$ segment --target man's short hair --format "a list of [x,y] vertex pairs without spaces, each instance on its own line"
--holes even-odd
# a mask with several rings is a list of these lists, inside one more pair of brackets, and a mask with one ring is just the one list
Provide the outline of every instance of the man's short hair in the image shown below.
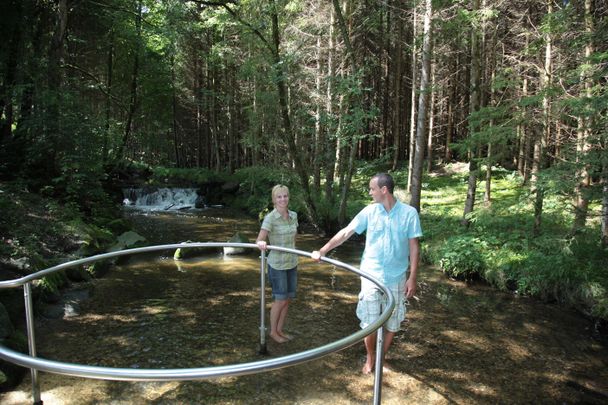
[[378,173],[372,177],[372,179],[376,179],[379,188],[386,186],[388,190],[392,195],[393,193],[395,184],[393,179],[392,176],[386,173]]

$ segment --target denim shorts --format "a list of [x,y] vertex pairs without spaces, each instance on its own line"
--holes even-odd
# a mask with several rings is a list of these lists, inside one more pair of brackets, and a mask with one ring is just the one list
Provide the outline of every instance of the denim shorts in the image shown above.
[[[387,299],[379,288],[369,280],[361,278],[362,285],[356,312],[357,316],[360,320],[360,327],[364,328],[379,318],[379,317],[387,303]],[[405,289],[404,291],[405,278],[397,283],[387,285],[395,298],[395,307],[390,317],[383,326],[390,332],[398,332],[407,312],[406,306]]]
[[277,270],[268,265],[268,275],[272,289],[272,297],[276,300],[285,300],[291,298],[295,298],[297,285],[297,266],[293,268],[285,270]]

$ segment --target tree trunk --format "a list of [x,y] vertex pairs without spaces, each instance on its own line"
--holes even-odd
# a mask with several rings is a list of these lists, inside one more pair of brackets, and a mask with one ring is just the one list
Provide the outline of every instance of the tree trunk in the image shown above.
[[544,152],[542,142],[542,134],[535,134],[534,149],[531,173],[531,193],[534,198],[534,218],[533,233],[536,237],[540,234],[542,219],[542,215],[544,195],[543,188],[539,183],[539,177],[541,169],[543,163],[542,158]]
[[[592,117],[583,114],[578,118],[576,156],[576,160],[579,167],[577,174],[578,183],[575,189],[575,217],[572,229],[573,234],[585,227],[589,203],[588,190],[591,184],[591,177],[589,173],[589,164],[585,162],[588,153],[590,149],[589,140],[592,125],[591,123]],[[588,36],[587,42],[585,46],[584,59],[587,64],[593,52],[593,46],[591,38],[593,31],[593,19],[592,0],[584,0],[584,15],[585,31]],[[586,69],[582,69],[580,76],[581,82],[584,83],[582,98],[590,99],[592,97],[593,79]]]
[[450,81],[451,86],[447,89],[448,93],[447,108],[447,121],[446,137],[444,153],[444,159],[445,163],[449,163],[452,157],[450,143],[451,145],[454,128],[454,124],[453,103],[455,99],[456,88],[455,84]]
[[[415,135],[416,137],[415,128],[416,130],[415,119],[416,111],[415,104],[416,98],[417,70],[416,55],[417,51],[415,45],[412,48],[412,71],[411,94],[410,119],[410,125],[408,149],[408,172],[407,189],[411,194],[412,186],[412,177],[414,162],[416,140]],[[413,26],[412,43],[416,44],[417,22],[417,2],[414,2],[412,10],[413,16]]]
[[[543,123],[542,132],[540,139],[536,139],[534,147],[533,178],[534,210],[534,218],[533,235],[538,236],[541,231],[543,206],[544,200],[544,187],[539,184],[539,175],[545,164],[545,155],[548,141],[550,140],[551,130],[550,122],[551,114],[551,100],[547,92],[551,84],[552,64],[552,39],[551,35],[548,31],[545,35],[545,55],[544,68],[542,72],[541,89],[545,90],[543,98]],[[547,0],[547,14],[552,14],[553,6],[552,0]]]
[[[495,87],[494,85],[496,77],[496,33],[495,30],[492,40],[492,46],[489,55],[490,59],[488,63],[490,72],[490,98],[489,103],[492,108],[495,108],[497,104]],[[494,160],[492,148],[492,142],[489,142],[487,147],[486,162],[485,185],[484,200],[484,204],[486,207],[490,207],[492,198],[491,193],[492,171],[493,160]],[[494,119],[492,119],[489,124],[490,128],[494,127]],[[485,0],[484,2],[484,8],[486,7]]]
[[608,248],[608,164],[604,164],[603,167],[601,180],[602,188],[602,195],[601,218],[601,243],[604,248]]
[[113,83],[114,53],[114,39],[115,37],[114,28],[111,28],[109,35],[109,46],[106,64],[106,89],[105,112],[105,117],[104,130],[102,144],[102,162],[106,162],[108,158],[108,151],[110,143],[110,131],[111,109],[111,100]]
[[[334,90],[333,87],[336,71],[334,61],[335,44],[334,31],[335,12],[332,7],[330,14],[330,21],[328,39],[327,69],[328,75],[326,94],[326,113],[329,118],[333,119]],[[331,141],[329,130],[325,139],[324,157],[325,155],[325,196],[327,201],[331,204],[334,200],[333,187],[335,175],[335,164],[334,160],[335,154],[335,142]]]
[[171,80],[172,102],[172,133],[174,148],[175,157],[174,161],[177,168],[182,167],[180,164],[180,154],[178,130],[177,111],[177,99],[176,88],[175,65],[175,59],[172,54],[170,63],[171,69]]
[[427,114],[429,96],[431,60],[432,22],[432,0],[425,0],[425,10],[423,36],[422,63],[420,73],[420,92],[418,102],[418,114],[416,128],[416,133],[415,150],[413,163],[411,189],[411,196],[410,205],[420,212],[420,208],[423,166],[426,142],[425,141],[426,136]]
[[341,195],[338,214],[338,223],[341,227],[345,225],[346,221],[346,212],[348,196],[348,191],[349,193],[352,178],[352,174],[354,170],[354,163],[356,155],[357,149],[356,141],[353,138],[349,153],[346,174],[344,177],[343,183],[341,183]]
[[129,140],[132,129],[132,125],[135,113],[137,109],[139,100],[138,99],[139,61],[142,43],[142,5],[141,0],[137,4],[137,13],[135,17],[136,37],[136,42],[134,52],[134,58],[131,78],[129,107],[125,125],[124,133],[121,142],[118,147],[115,157],[115,161],[119,161],[123,158],[124,150]]
[[57,159],[58,149],[62,140],[60,135],[61,129],[61,114],[62,112],[60,107],[61,91],[63,84],[63,75],[61,66],[63,63],[65,55],[65,39],[67,30],[68,14],[67,0],[59,0],[57,9],[55,30],[54,30],[49,51],[48,70],[48,86],[51,99],[48,104],[46,120],[49,142],[45,162],[46,173],[52,176],[56,173],[57,167]]
[[[315,131],[313,153],[313,194],[318,195],[320,191],[321,177],[321,163],[323,155],[324,135],[321,123],[321,98],[317,97],[315,104]],[[317,36],[316,47],[316,63],[315,86],[316,94],[321,95],[322,77],[322,65],[321,61],[322,57],[321,46],[321,36]]]
[[[5,68],[0,87],[0,144],[8,141],[12,136],[12,128],[14,120],[13,115],[13,101],[14,87],[16,83],[16,79],[17,65],[20,59],[19,55],[22,44],[21,24],[13,23],[12,34],[8,43],[8,54],[6,60]],[[14,14],[13,18],[20,22],[23,19],[22,4],[21,0],[11,1]]]
[[[434,111],[436,94],[433,90],[430,97],[430,103],[428,107],[429,115],[428,125],[427,158],[427,172],[431,172],[433,165],[433,145],[434,123]],[[435,62],[433,62],[430,67],[431,73],[431,83],[434,84],[435,82]]]
[[[470,91],[469,112],[472,113],[478,110],[480,106],[480,73],[481,69],[480,64],[480,40],[478,30],[473,26],[471,34],[471,57],[470,84]],[[469,155],[470,160],[469,165],[469,171],[467,193],[461,225],[468,227],[470,223],[470,215],[474,210],[478,171],[478,164],[476,159],[477,151],[476,147],[472,145]],[[473,11],[479,11],[480,0],[473,0]],[[469,137],[474,130],[469,123]]]
[[493,158],[492,153],[492,143],[488,143],[487,150],[486,159],[487,159],[485,175],[485,182],[484,201],[484,205],[488,208],[491,204],[491,191],[492,169],[492,162]]
[[[348,159],[340,165],[346,170],[341,170],[341,179],[340,183],[341,189],[341,193],[338,214],[338,222],[341,227],[345,224],[345,218],[346,208],[352,175],[354,170],[354,161],[356,154],[357,142],[354,136],[347,143],[349,153],[346,157],[341,152],[341,159]],[[333,0],[334,10],[337,24],[343,38],[346,50],[346,62],[351,75],[356,72],[354,53],[345,21],[343,17],[342,10],[338,0]],[[347,111],[350,109],[351,103],[354,105],[359,102],[359,99],[353,100],[346,96],[342,98],[343,104],[343,108]],[[340,151],[340,142],[338,142],[337,151]],[[345,169],[342,165],[346,166]]]
[[402,39],[404,35],[403,29],[404,25],[399,22],[397,15],[394,19],[393,26],[397,25],[397,34],[395,38],[395,46],[393,55],[394,63],[394,70],[392,75],[394,82],[393,86],[394,92],[393,98],[392,125],[392,130],[394,146],[392,169],[398,170],[400,157],[404,156],[402,149],[403,145],[402,116],[402,104],[401,100],[402,96],[402,52]]
[[305,203],[308,210],[309,218],[313,225],[318,226],[318,218],[315,204],[312,198],[309,183],[308,174],[305,169],[302,162],[299,151],[297,149],[290,119],[285,80],[285,73],[282,67],[280,53],[280,42],[278,18],[277,8],[275,3],[271,13],[272,29],[273,60],[275,68],[275,77],[278,90],[280,111],[289,152],[294,163],[295,169],[299,177],[304,194]]

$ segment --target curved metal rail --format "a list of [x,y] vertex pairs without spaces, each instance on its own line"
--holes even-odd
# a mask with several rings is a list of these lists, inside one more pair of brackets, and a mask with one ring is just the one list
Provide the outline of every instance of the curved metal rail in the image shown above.
[[[60,362],[36,357],[31,306],[31,282],[45,276],[61,270],[115,257],[157,251],[201,247],[219,247],[258,248],[256,244],[248,243],[232,243],[207,242],[203,243],[187,243],[160,245],[130,249],[97,255],[64,263],[14,280],[0,281],[0,289],[23,286],[26,300],[26,311],[30,356],[12,350],[0,345],[0,358],[32,370],[33,384],[36,385],[35,370],[43,371],[66,375],[98,379],[130,381],[161,381],[196,380],[227,376],[234,376],[251,374],[279,369],[319,358],[352,345],[374,332],[378,331],[374,396],[374,403],[379,405],[380,397],[382,370],[382,326],[389,318],[395,306],[395,300],[389,289],[378,280],[348,264],[322,256],[322,261],[345,269],[371,281],[379,287],[388,298],[387,304],[378,320],[357,332],[334,342],[309,350],[285,356],[258,361],[231,365],[195,368],[167,369],[139,369],[92,366]],[[311,253],[299,250],[269,245],[267,249],[292,253],[311,258]],[[34,385],[34,403],[43,403],[36,393],[38,389]],[[265,256],[262,251],[262,269]],[[265,295],[262,287],[261,296]]]

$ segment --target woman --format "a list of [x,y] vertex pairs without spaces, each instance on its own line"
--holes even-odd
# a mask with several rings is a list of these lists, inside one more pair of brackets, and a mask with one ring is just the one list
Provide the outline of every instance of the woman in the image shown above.
[[[271,328],[270,337],[278,343],[283,343],[293,338],[287,334],[283,330],[288,311],[289,303],[295,296],[297,284],[297,266],[298,260],[297,255],[288,253],[271,250],[267,257],[269,279],[272,287],[273,302],[270,313],[270,324]],[[259,233],[256,242],[259,249],[265,251],[267,246],[267,237],[270,245],[289,248],[295,248],[295,236],[297,232],[298,222],[296,213],[288,210],[289,196],[289,189],[281,184],[273,187],[271,195],[274,208],[272,212],[265,216]]]

